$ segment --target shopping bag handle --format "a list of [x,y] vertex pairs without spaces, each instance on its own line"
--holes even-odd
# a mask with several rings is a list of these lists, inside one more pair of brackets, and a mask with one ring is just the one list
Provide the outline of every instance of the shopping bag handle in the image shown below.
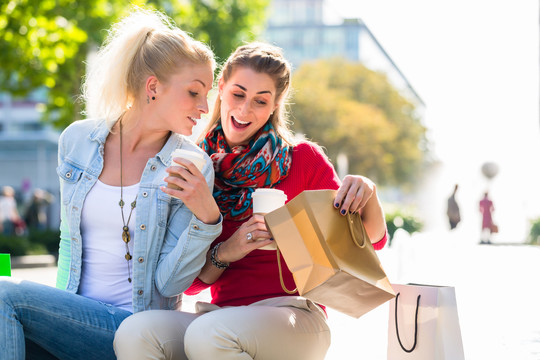
[[[363,236],[363,242],[361,245],[355,235],[354,222],[353,217],[349,214],[347,214],[347,221],[348,223],[351,236],[356,246],[360,248],[364,248],[366,244],[366,236]],[[359,225],[362,226],[362,224]],[[358,217],[360,216],[359,214]]]
[[411,349],[406,349],[403,345],[400,338],[399,334],[398,323],[397,311],[398,303],[398,299],[401,293],[397,293],[395,300],[395,324],[396,332],[399,344],[403,351],[410,353],[414,350],[417,344],[417,340],[418,320],[418,316],[419,306],[421,295],[418,295],[415,316],[415,324],[414,341],[413,345]]
[[278,262],[279,277],[281,286],[284,292],[291,295],[296,293],[297,291],[297,287],[293,290],[288,290],[284,282],[282,272],[281,261],[280,257],[281,259],[279,248],[276,243],[277,264]]

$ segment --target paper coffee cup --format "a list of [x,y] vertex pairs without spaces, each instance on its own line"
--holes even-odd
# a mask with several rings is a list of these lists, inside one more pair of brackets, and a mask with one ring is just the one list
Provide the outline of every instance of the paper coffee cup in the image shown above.
[[11,263],[10,254],[0,254],[0,276],[11,276]]
[[[275,189],[261,188],[256,190],[252,193],[253,205],[253,214],[259,214],[264,215],[284,205],[287,199],[287,195],[281,190]],[[273,243],[260,248],[258,249],[265,250],[276,250],[276,245]]]
[[[202,153],[183,149],[175,149],[171,155],[172,159],[175,164],[184,167],[176,162],[174,162],[174,158],[180,158],[185,159],[190,161],[202,172],[206,162]],[[167,183],[167,187],[174,189],[180,189],[173,184]],[[177,176],[174,174],[169,174],[172,176]]]
[[284,205],[287,199],[286,195],[283,191],[276,189],[271,189],[263,188],[261,189],[257,189],[252,193],[253,205],[253,213],[258,214],[266,214]]

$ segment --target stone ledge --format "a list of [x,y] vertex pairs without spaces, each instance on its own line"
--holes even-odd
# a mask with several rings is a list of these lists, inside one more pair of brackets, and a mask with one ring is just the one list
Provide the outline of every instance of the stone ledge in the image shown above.
[[13,269],[22,268],[51,267],[56,266],[57,261],[55,255],[36,255],[16,256],[11,258],[11,266]]

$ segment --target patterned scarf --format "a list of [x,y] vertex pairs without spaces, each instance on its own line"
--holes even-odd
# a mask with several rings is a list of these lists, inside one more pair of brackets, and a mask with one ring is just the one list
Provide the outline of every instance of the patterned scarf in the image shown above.
[[249,218],[252,214],[252,194],[256,188],[272,188],[288,175],[291,163],[290,149],[277,134],[272,124],[268,121],[250,141],[248,145],[240,145],[230,148],[226,141],[220,124],[208,133],[199,145],[213,159],[215,174],[215,183],[213,195],[225,219],[234,220],[241,220]]

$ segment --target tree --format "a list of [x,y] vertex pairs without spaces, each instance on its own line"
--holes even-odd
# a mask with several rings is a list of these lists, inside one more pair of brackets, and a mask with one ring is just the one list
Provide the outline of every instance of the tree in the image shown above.
[[295,89],[291,108],[293,116],[293,129],[298,133],[303,133],[326,148],[331,159],[336,160],[338,153],[345,153],[349,160],[349,172],[363,174],[384,185],[402,185],[413,180],[421,165],[425,154],[425,129],[416,114],[414,105],[402,96],[389,82],[384,74],[372,71],[360,64],[338,59],[332,59],[303,64],[294,74],[293,83]]
[[[101,44],[111,23],[126,13],[128,9],[124,0],[9,0],[0,3],[0,91],[8,92],[17,97],[24,97],[34,91],[45,89],[47,101],[43,108],[43,120],[50,122],[62,129],[80,117],[82,106],[77,100],[86,68],[85,61],[90,51]],[[252,40],[258,30],[257,25],[264,23],[264,13],[268,0],[197,0],[189,1],[139,0],[131,3],[138,6],[160,9],[177,21],[181,28],[193,34],[198,39],[211,44],[219,58],[225,58],[243,40]]]
[[199,40],[209,44],[219,60],[224,61],[236,47],[246,41],[253,41],[263,29],[266,17],[266,8],[271,0],[191,0],[180,2],[171,1],[172,7],[169,13],[181,28],[190,33]]

